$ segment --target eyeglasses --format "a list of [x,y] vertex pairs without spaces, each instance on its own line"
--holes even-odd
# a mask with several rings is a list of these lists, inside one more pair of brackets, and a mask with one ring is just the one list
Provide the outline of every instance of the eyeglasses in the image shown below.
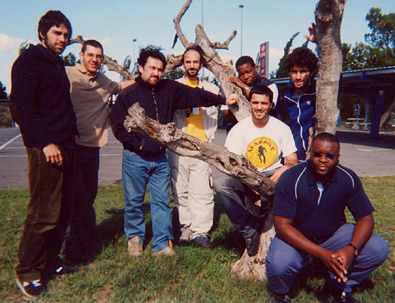
[[329,160],[334,160],[336,156],[335,155],[326,153],[324,154],[321,152],[313,152],[313,157],[316,158],[321,158],[323,156]]

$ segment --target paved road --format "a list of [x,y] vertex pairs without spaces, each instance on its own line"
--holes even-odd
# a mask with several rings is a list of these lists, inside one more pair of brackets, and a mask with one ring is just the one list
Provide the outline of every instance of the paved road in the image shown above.
[[[340,162],[347,167],[351,168],[360,176],[382,176],[395,175],[395,134],[390,134],[380,135],[380,139],[370,139],[368,133],[363,132],[339,131],[337,134],[341,142],[341,153]],[[5,143],[19,135],[19,128],[8,129],[2,128],[0,131],[0,189],[13,188],[27,188],[27,169],[25,148],[20,137],[4,147]],[[101,164],[99,176],[99,183],[103,185],[110,184],[120,183],[121,181],[122,145],[110,134],[109,144],[101,149]],[[226,134],[225,130],[219,129],[216,134],[215,144],[223,146]]]

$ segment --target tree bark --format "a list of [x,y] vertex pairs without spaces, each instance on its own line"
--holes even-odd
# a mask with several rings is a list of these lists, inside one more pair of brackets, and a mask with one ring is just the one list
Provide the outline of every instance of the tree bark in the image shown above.
[[339,113],[337,105],[338,92],[340,76],[342,69],[342,62],[341,41],[340,32],[344,9],[346,0],[321,0],[316,4],[315,16],[317,32],[317,42],[319,57],[319,65],[318,78],[316,88],[316,134],[323,132],[327,132],[335,134],[336,130],[336,125]]

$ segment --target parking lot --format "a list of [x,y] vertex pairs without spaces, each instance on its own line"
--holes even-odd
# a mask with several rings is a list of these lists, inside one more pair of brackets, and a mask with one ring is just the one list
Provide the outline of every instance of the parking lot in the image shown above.
[[[386,176],[395,174],[395,134],[388,132],[388,134],[380,134],[380,138],[376,139],[371,139],[368,133],[361,131],[357,132],[344,129],[337,132],[341,145],[341,152],[340,163],[352,169],[360,176]],[[0,189],[15,188],[27,188],[27,165],[25,149],[21,137],[17,137],[19,134],[19,128],[2,128],[0,131]],[[109,144],[101,149],[101,158],[99,178],[99,183],[103,185],[121,183],[122,146],[112,135],[110,131]],[[226,133],[224,129],[217,129],[215,144],[222,146],[225,141]],[[214,172],[215,177],[218,172]]]

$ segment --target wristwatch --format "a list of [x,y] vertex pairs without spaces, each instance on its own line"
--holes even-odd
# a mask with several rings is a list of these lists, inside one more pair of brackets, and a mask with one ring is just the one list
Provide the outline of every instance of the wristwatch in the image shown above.
[[350,246],[354,249],[354,255],[357,256],[358,256],[358,250],[356,246],[354,244],[350,243],[347,245]]
[[244,89],[245,90],[253,88],[250,86],[246,86]]

